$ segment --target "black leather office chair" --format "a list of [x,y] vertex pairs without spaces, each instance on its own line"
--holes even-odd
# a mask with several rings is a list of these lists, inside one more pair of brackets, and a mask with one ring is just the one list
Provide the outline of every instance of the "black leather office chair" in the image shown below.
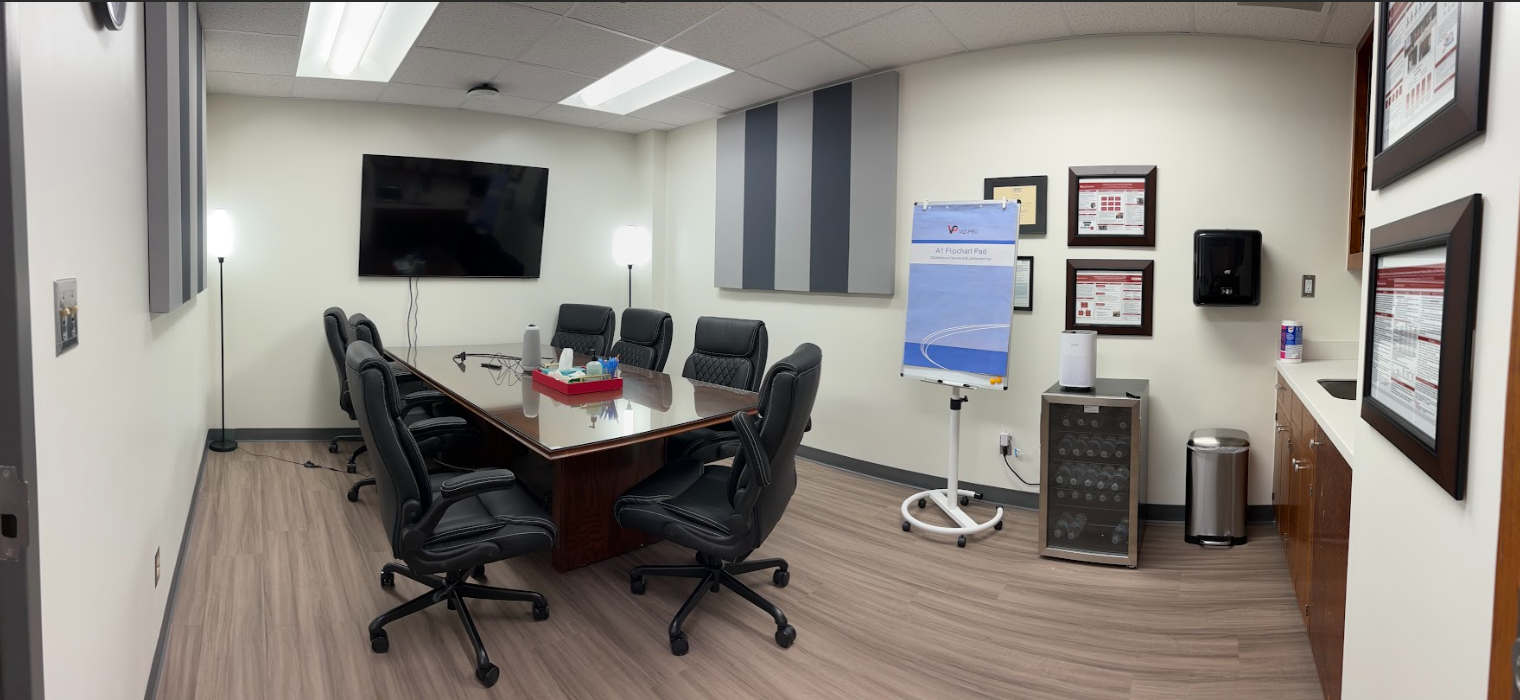
[[795,454],[805,429],[819,386],[821,352],[816,345],[804,344],[769,369],[760,391],[758,416],[739,413],[733,419],[740,450],[732,467],[706,466],[692,458],[675,459],[625,493],[615,502],[614,513],[619,525],[655,534],[698,552],[698,566],[637,566],[630,571],[630,588],[635,595],[646,592],[646,576],[672,576],[701,580],[677,613],[668,629],[671,651],[678,656],[688,652],[688,641],[680,626],[706,593],[725,586],[772,615],[777,627],[775,639],[782,648],[791,646],[797,634],[781,610],[735,578],[740,574],[774,568],[773,584],[784,588],[789,581],[788,563],[782,559],[746,560],[763,542],[780,520],[796,487]]
[[[371,344],[382,357],[386,356],[386,350],[377,327],[364,313],[356,313],[349,317],[349,324],[353,331],[351,340],[362,340]],[[389,363],[404,394],[409,386],[417,390],[427,389],[426,384],[420,380],[416,379],[409,369],[399,363],[393,361]]]
[[610,307],[578,304],[562,304],[559,309],[555,332],[549,344],[555,348],[571,348],[578,353],[591,356],[605,356],[612,345],[615,320],[615,315]]
[[673,322],[670,313],[651,309],[628,308],[623,312],[619,339],[612,347],[610,355],[620,358],[620,363],[656,371],[663,372],[669,356],[673,333]]
[[420,439],[408,426],[403,413],[404,405],[388,363],[367,343],[357,340],[346,352],[346,371],[362,433],[378,458],[379,466],[375,471],[381,518],[395,557],[403,563],[385,563],[380,574],[381,587],[393,587],[396,573],[427,586],[431,590],[375,618],[368,627],[372,650],[384,654],[388,649],[387,624],[445,601],[458,613],[475,653],[477,679],[488,688],[497,682],[500,670],[490,660],[466,606],[465,598],[531,602],[535,621],[549,618],[546,597],[535,592],[484,586],[467,582],[471,572],[486,564],[552,548],[557,534],[548,512],[525,489],[517,488],[515,475],[507,469],[487,469],[460,474],[430,474],[423,456],[432,438]]
[[[715,317],[700,317],[696,324],[693,350],[683,367],[682,376],[691,379],[751,391],[758,388],[765,366],[768,348],[768,335],[764,321]],[[716,428],[700,428],[673,436],[667,440],[667,455],[693,457],[709,463],[738,453],[732,430]]]

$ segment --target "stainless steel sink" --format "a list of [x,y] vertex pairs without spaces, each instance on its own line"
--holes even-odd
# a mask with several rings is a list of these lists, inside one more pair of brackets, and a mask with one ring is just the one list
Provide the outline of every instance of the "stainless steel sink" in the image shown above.
[[1356,380],[1344,379],[1322,379],[1317,381],[1330,395],[1336,398],[1346,400],[1355,400],[1356,384]]

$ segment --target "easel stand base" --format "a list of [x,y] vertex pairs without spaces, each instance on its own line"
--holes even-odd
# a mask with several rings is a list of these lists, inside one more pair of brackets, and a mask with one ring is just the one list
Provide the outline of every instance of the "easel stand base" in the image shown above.
[[[1004,510],[999,506],[991,519],[979,524],[960,508],[961,503],[968,503],[972,499],[980,500],[982,496],[976,492],[958,488],[958,459],[960,406],[969,400],[962,396],[959,387],[953,387],[950,407],[952,412],[948,488],[919,492],[905,499],[901,506],[901,512],[904,519],[902,526],[905,533],[916,527],[936,534],[959,535],[957,542],[958,547],[965,547],[967,542],[966,536],[991,529],[1002,530]],[[930,524],[917,519],[910,511],[910,504],[917,504],[920,509],[926,507],[929,502],[934,502],[957,526],[949,527]]]

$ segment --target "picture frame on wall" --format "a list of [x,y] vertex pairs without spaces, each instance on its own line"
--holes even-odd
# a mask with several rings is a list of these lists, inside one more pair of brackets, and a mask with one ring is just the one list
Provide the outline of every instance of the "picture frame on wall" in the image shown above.
[[1042,235],[1048,234],[1048,176],[1040,176],[988,178],[984,179],[984,192],[983,199],[996,201],[1005,200],[1020,202],[1020,221],[1019,236]]
[[1380,98],[1375,101],[1371,189],[1377,190],[1413,172],[1485,131],[1493,2],[1381,3],[1377,14],[1376,31],[1377,59],[1373,67]]
[[1068,246],[1127,246],[1154,247],[1156,243],[1156,197],[1157,167],[1153,165],[1134,166],[1079,166],[1069,168],[1068,205]]
[[1034,257],[1021,255],[1016,257],[1013,311],[1033,311],[1033,275]]
[[1124,260],[1068,259],[1066,271],[1066,330],[1092,330],[1101,335],[1123,335],[1152,336],[1154,292],[1154,260]]
[[1455,499],[1464,499],[1465,491],[1473,332],[1476,318],[1482,197],[1475,194],[1371,230],[1369,244],[1371,284],[1367,284],[1367,317],[1363,331],[1364,358],[1361,417]]

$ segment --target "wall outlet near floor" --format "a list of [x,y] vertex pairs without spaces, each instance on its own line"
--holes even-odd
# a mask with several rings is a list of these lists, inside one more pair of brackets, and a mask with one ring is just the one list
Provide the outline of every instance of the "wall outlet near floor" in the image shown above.
[[154,558],[154,581],[155,589],[158,585],[161,577],[161,548],[156,548]]

